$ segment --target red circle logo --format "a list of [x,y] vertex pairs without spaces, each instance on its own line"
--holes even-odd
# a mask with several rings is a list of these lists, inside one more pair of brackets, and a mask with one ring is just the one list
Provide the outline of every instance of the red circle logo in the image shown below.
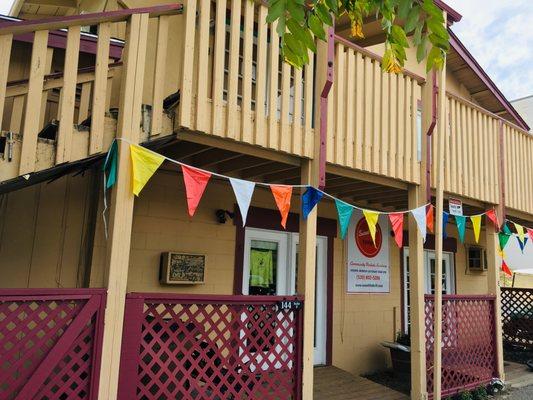
[[360,252],[366,257],[371,258],[375,257],[379,252],[381,248],[382,244],[382,233],[379,224],[376,224],[375,245],[372,239],[366,219],[363,216],[358,222],[355,229],[355,242]]

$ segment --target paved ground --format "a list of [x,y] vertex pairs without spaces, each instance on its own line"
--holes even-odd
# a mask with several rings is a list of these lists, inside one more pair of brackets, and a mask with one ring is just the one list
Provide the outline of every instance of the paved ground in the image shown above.
[[529,400],[533,399],[533,386],[526,386],[528,387],[524,387],[516,389],[511,389],[511,391],[505,394],[503,394],[497,399],[514,400]]

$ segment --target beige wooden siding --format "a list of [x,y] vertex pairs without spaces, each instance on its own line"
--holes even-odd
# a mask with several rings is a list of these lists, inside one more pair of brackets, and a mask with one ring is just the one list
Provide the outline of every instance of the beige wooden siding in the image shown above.
[[390,74],[382,72],[379,58],[343,41],[337,41],[335,45],[335,78],[330,100],[331,107],[328,113],[327,154],[328,162],[415,183],[420,183],[420,166],[418,158],[417,104],[421,97],[421,80],[411,74]]
[[[263,3],[240,0],[219,0],[215,2],[206,0],[195,3],[195,7],[186,7],[184,22],[185,42],[185,56],[182,61],[180,85],[181,91],[178,125],[205,133],[270,148],[300,156],[309,157],[313,154],[312,139],[314,129],[312,123],[314,61],[299,71],[283,62],[280,52],[280,39],[275,24],[266,24],[267,7]],[[209,21],[215,22],[209,30]],[[197,31],[196,35],[189,33]]]

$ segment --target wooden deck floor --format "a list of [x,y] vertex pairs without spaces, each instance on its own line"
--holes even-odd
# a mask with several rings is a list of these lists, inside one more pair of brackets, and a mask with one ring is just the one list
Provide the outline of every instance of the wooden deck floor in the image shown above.
[[408,396],[384,386],[364,378],[353,375],[336,367],[329,366],[327,367],[317,367],[314,371],[314,400],[357,400],[361,399],[370,400],[408,400]]

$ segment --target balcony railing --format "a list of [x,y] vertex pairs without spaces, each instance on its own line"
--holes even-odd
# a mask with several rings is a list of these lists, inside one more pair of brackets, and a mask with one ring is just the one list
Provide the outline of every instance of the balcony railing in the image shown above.
[[335,82],[329,105],[327,160],[332,163],[419,184],[420,174],[418,138],[421,132],[421,111],[418,106],[421,96],[421,85],[425,79],[407,71],[396,75],[383,72],[380,66],[380,57],[337,36],[335,52]]

